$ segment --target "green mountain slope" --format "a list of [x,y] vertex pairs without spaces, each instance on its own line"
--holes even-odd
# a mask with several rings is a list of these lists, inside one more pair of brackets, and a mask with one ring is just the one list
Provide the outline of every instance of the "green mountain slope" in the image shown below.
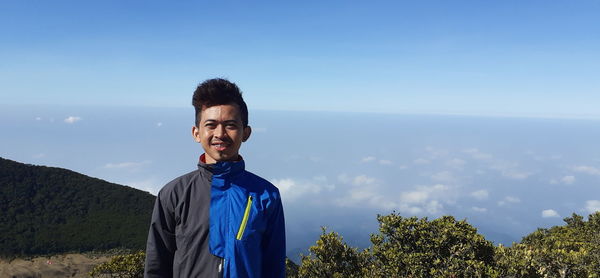
[[106,250],[114,248],[144,249],[153,204],[155,197],[149,193],[84,175],[65,169],[30,165],[0,158],[0,256],[9,256],[34,255],[72,251]]

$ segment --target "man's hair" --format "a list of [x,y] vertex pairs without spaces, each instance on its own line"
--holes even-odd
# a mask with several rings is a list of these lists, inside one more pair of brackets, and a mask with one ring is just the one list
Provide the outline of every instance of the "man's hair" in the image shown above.
[[248,126],[248,113],[247,106],[242,97],[242,93],[239,89],[236,84],[225,79],[217,78],[209,79],[201,83],[194,92],[192,103],[195,109],[195,122],[196,126],[199,126],[201,112],[203,108],[206,108],[218,105],[233,104],[237,104],[241,115],[242,122],[244,127]]

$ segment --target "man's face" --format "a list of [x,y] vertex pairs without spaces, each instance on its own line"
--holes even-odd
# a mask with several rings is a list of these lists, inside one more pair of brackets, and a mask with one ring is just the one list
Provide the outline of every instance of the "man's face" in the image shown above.
[[247,140],[251,132],[250,126],[243,127],[240,110],[237,104],[226,104],[207,107],[203,107],[200,116],[198,127],[194,126],[192,129],[192,135],[196,142],[201,143],[205,153],[205,162],[209,164],[222,161],[234,161],[238,159],[238,153],[242,143]]

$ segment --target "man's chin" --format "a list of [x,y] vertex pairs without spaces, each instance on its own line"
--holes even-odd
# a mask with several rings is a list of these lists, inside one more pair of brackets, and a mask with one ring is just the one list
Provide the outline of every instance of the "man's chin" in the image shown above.
[[232,154],[216,153],[218,154],[208,155],[207,153],[207,156],[211,157],[209,158],[215,162],[213,163],[220,162],[237,161],[237,159],[239,156],[238,154],[230,155]]

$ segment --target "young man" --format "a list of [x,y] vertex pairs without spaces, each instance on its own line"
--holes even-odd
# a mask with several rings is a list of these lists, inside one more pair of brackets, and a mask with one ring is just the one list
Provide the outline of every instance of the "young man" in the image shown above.
[[244,161],[238,153],[242,143],[249,138],[252,129],[248,125],[248,111],[239,89],[235,84],[223,79],[210,79],[199,85],[193,95],[196,121],[192,129],[192,135],[195,141],[201,144],[204,151],[199,160],[198,169],[173,180],[163,187],[157,196],[148,237],[146,254],[145,277],[285,277],[285,240],[284,217],[279,191],[269,182],[249,172],[244,170]]

